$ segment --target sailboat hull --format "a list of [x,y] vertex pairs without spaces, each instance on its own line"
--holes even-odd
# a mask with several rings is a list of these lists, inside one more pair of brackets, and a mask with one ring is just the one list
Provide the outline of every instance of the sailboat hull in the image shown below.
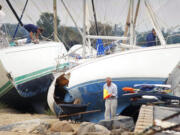
[[31,110],[35,109],[36,112],[42,112],[43,109],[38,109],[47,106],[47,92],[50,85],[54,78],[53,77],[52,73],[58,66],[58,57],[65,54],[66,51],[62,43],[48,42],[50,43],[44,43],[37,45],[31,45],[9,48],[2,49],[0,56],[0,68],[2,69],[0,72],[1,79],[0,82],[0,101],[13,107],[20,108],[26,110]]
[[[66,74],[70,74],[69,82],[68,87],[66,87],[67,90],[74,99],[80,98],[83,104],[88,104],[88,110],[95,110],[100,108],[101,112],[97,114],[89,114],[88,117],[83,117],[93,121],[97,121],[104,118],[104,108],[103,91],[103,86],[105,83],[105,77],[111,77],[113,82],[118,85],[118,109],[117,113],[121,113],[130,103],[129,99],[122,97],[123,92],[122,89],[124,87],[131,87],[135,84],[161,84],[165,83],[169,75],[180,59],[180,45],[176,45],[169,45],[165,47],[160,46],[134,50],[132,50],[120,53],[114,54],[100,58],[91,62],[85,63],[66,72]],[[54,106],[55,112],[60,112],[55,104]]]

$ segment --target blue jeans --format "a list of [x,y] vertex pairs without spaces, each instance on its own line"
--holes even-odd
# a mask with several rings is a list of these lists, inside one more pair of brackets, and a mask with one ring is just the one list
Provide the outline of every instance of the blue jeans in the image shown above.
[[25,35],[26,39],[27,37],[26,44],[31,43],[31,38],[29,33],[26,29],[25,32],[26,37]]

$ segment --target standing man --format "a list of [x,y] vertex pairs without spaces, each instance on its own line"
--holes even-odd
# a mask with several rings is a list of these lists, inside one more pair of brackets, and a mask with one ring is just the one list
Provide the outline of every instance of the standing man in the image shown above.
[[116,114],[117,104],[118,93],[116,84],[112,83],[112,79],[109,77],[107,77],[106,80],[106,84],[104,84],[104,91],[105,107],[105,120],[111,120],[109,119],[114,118]]
[[156,33],[154,29],[152,29],[152,32],[147,35],[146,40],[147,43],[146,46],[147,47],[155,46],[156,44]]
[[[24,25],[24,27],[25,28],[27,33],[25,34],[27,34],[27,38],[26,43],[31,43],[31,41],[34,43],[39,43],[39,36],[41,32],[42,34],[43,30],[43,29],[36,26],[32,24],[28,24]],[[34,36],[35,33],[35,38]]]

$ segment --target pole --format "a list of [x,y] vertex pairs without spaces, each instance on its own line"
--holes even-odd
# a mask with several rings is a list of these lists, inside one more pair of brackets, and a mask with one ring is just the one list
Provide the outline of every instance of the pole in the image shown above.
[[54,40],[58,42],[59,40],[57,36],[58,35],[57,32],[57,1],[55,0],[53,0],[53,4],[54,14]]
[[[125,32],[124,33],[124,37],[127,37],[129,27],[130,21],[130,13],[131,3],[129,3],[129,7],[128,14],[126,21]],[[125,45],[127,41],[124,40],[123,42]]]
[[134,21],[134,27],[136,24],[137,18],[139,10],[140,2],[140,0],[138,0],[137,7],[136,6],[136,11]]
[[15,16],[21,26],[23,26],[23,25],[22,21],[21,21],[13,7],[9,1],[10,0],[6,0],[7,3]]
[[83,55],[82,53],[83,58],[85,58],[85,54],[86,48],[85,50],[86,42],[86,0],[83,0]]
[[[28,0],[26,0],[26,2],[21,15],[20,19],[21,21],[24,14],[25,10],[27,6]],[[17,33],[20,23],[18,23],[18,24],[15,31],[13,37],[13,41],[15,38]]]
[[96,10],[95,12],[94,0],[92,0],[93,13],[95,22],[96,30],[96,34],[99,35],[97,23]]
[[130,11],[130,45],[134,45],[134,29],[133,16],[134,2],[134,0],[131,0],[130,3],[131,4],[130,8],[131,6]]

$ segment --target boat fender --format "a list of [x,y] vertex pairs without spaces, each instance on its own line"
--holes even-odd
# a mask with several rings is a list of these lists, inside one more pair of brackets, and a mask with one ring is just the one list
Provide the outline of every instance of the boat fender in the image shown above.
[[153,99],[157,100],[159,99],[155,96],[151,96],[145,95],[143,96],[142,97],[142,98],[147,99]]

